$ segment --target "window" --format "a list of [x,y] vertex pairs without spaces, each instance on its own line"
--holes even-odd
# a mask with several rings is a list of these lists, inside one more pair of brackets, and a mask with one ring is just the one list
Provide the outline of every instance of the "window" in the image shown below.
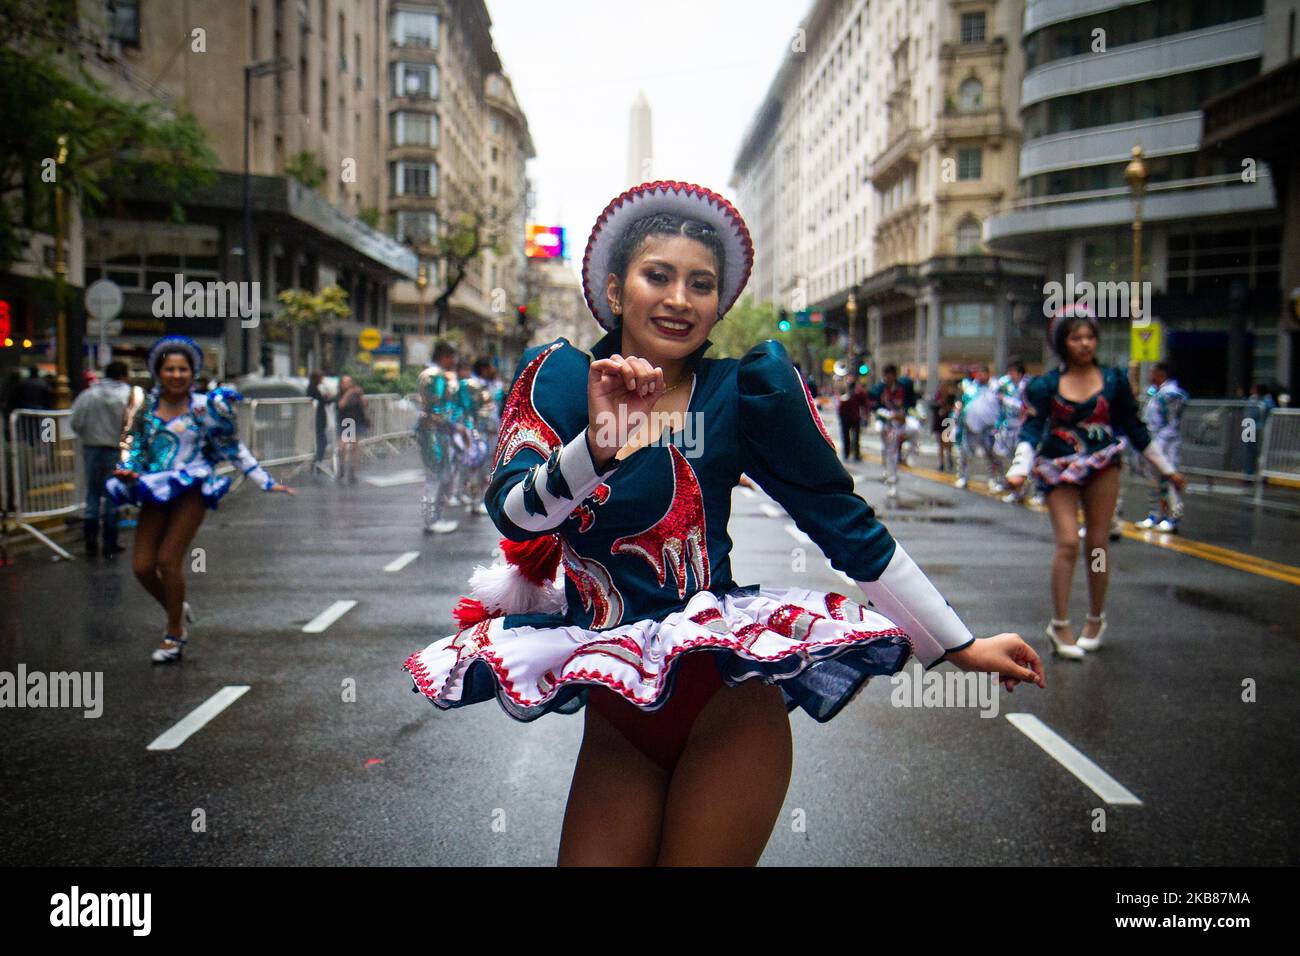
[[436,163],[427,162],[398,161],[391,164],[392,176],[392,194],[398,196],[408,196],[431,197],[437,195],[438,183],[438,167]]
[[125,45],[139,47],[140,39],[139,0],[113,0],[108,4],[110,21],[109,30],[111,38]]
[[431,211],[413,210],[401,210],[396,213],[396,237],[399,241],[417,244],[429,244],[436,238],[438,222],[436,213]]
[[186,280],[204,281],[221,278],[218,265],[219,231],[215,226],[151,223],[113,220],[88,225],[85,234],[85,254],[86,272],[92,281],[105,276],[129,291],[150,291],[157,281],[172,285],[176,273],[182,273]]
[[329,126],[329,87],[328,80],[322,76],[320,83],[320,122],[322,130],[328,130]]
[[982,176],[982,148],[975,147],[958,149],[958,180],[979,180]]
[[979,253],[982,239],[982,229],[980,221],[972,217],[968,217],[959,224],[956,233],[956,252],[960,255]]
[[422,99],[438,98],[438,76],[437,67],[432,64],[415,64],[398,61],[393,64],[393,95]]
[[439,125],[437,115],[411,112],[394,112],[391,116],[391,135],[395,146],[409,145],[436,148],[439,144]]
[[439,23],[437,14],[410,10],[399,10],[393,14],[391,32],[395,43],[399,45],[429,48],[438,48],[438,29]]
[[988,303],[949,303],[942,306],[941,334],[946,337],[968,338],[979,337],[992,338],[994,334],[993,305]]
[[977,79],[971,76],[959,86],[958,105],[961,112],[970,112],[981,109],[983,105],[983,90],[982,83]]
[[985,13],[981,12],[963,13],[961,17],[961,25],[960,32],[962,44],[975,44],[985,42]]

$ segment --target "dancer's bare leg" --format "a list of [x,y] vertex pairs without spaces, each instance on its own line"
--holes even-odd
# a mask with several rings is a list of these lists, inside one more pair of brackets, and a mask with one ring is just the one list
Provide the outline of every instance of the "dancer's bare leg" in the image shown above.
[[164,592],[168,634],[178,635],[182,633],[183,606],[185,597],[184,562],[188,555],[190,545],[205,516],[206,506],[202,497],[196,489],[183,494],[171,507],[166,530],[158,550],[157,565]]
[[[1100,616],[1104,609],[1109,580],[1108,551],[1108,537],[1120,490],[1120,467],[1112,466],[1094,475],[1082,491],[1082,501],[1085,514],[1087,551],[1085,555],[1089,596],[1090,614],[1095,617]],[[1083,636],[1095,636],[1098,626],[1085,622]]]
[[140,506],[133,543],[132,568],[138,581],[165,610],[167,605],[163,586],[157,571],[157,554],[167,525],[167,513],[164,507],[149,503]]
[[723,686],[710,700],[697,719],[672,776],[664,813],[658,861],[659,865],[752,866],[757,863],[777,822],[790,780],[792,765],[792,741],[784,696],[778,687],[749,680],[734,688]]
[[[1055,619],[1066,620],[1069,616],[1069,601],[1074,568],[1079,556],[1079,546],[1077,512],[1080,500],[1080,489],[1075,485],[1062,484],[1047,492],[1046,501],[1053,528],[1055,544],[1051,575],[1051,592]],[[1076,642],[1072,628],[1058,628],[1054,630],[1060,642],[1070,644]],[[1105,537],[1109,527],[1108,523],[1100,527],[1101,535]]]
[[656,861],[669,778],[666,771],[630,743],[617,728],[589,706],[585,708],[584,738],[577,760],[565,814],[558,857],[559,866],[652,866]]

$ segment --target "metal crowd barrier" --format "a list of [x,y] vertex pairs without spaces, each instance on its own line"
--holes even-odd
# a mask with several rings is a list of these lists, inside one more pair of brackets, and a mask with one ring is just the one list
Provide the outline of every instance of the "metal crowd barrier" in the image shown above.
[[[0,429],[0,509],[14,516],[14,525],[43,543],[65,559],[73,556],[30,523],[37,519],[74,514],[84,509],[86,495],[84,463],[80,443],[70,429],[70,410],[17,409],[11,413],[4,429]],[[242,400],[236,408],[240,439],[264,466],[309,465],[316,459],[315,401],[306,397]],[[359,442],[369,458],[413,440],[412,432],[419,409],[412,397],[384,393],[366,397],[370,430]],[[335,444],[335,430],[327,426],[325,440]],[[233,465],[223,462],[216,469],[223,473],[233,470]]]
[[1264,424],[1263,444],[1260,456],[1258,473],[1260,480],[1257,484],[1257,501],[1265,480],[1300,484],[1300,408],[1279,408],[1271,410]]
[[1248,435],[1244,422],[1247,417],[1248,402],[1240,400],[1189,400],[1184,407],[1181,430],[1181,467],[1185,472],[1212,478],[1249,480],[1253,459],[1257,454],[1263,434],[1256,434],[1254,443],[1245,440]]
[[84,468],[79,441],[70,429],[70,410],[45,410],[17,409],[10,413],[7,430],[9,451],[12,455],[10,465],[12,505],[16,526],[40,541],[63,558],[70,559],[72,555],[31,524],[35,519],[71,514],[83,507],[85,501]]

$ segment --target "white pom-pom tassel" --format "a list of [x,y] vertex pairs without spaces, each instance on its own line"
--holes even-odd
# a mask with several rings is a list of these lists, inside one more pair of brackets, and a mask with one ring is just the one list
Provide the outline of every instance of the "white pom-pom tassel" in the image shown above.
[[516,566],[508,563],[497,563],[490,567],[477,566],[469,579],[471,595],[493,614],[555,613],[565,609],[566,601],[562,575],[557,574],[557,579],[547,586],[535,586]]

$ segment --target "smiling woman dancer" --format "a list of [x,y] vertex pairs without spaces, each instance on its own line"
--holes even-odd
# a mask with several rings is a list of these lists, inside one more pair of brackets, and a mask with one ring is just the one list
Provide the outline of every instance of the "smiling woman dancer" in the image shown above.
[[274,481],[238,438],[235,404],[241,397],[230,388],[217,388],[207,394],[190,390],[202,365],[202,352],[190,338],[169,335],[156,343],[149,353],[148,366],[157,383],[143,401],[129,401],[125,416],[121,463],[105,486],[116,503],[140,505],[132,562],[136,578],[167,612],[167,625],[162,643],[152,654],[153,663],[178,662],[189,636],[182,619],[193,620],[185,597],[184,560],[205,514],[205,506],[215,509],[232,484],[230,477],[215,474],[221,460],[229,461],[262,489],[293,494],[293,490]]
[[[443,709],[496,698],[510,716],[523,721],[589,706],[560,841],[560,865],[756,864],[768,840],[790,783],[792,751],[788,712],[798,706],[822,723],[837,715],[872,675],[892,675],[914,656],[929,666],[945,658],[965,670],[997,672],[1009,688],[1021,680],[1043,686],[1041,664],[1032,649],[1013,633],[977,641],[854,489],[783,346],[765,341],[739,360],[705,359],[708,333],[740,296],[752,264],[752,246],[742,218],[727,200],[700,186],[658,181],[617,196],[597,220],[583,259],[587,304],[608,334],[586,353],[562,339],[526,352],[503,415],[499,448],[486,501],[510,565],[475,572],[476,598],[457,607],[461,631],[416,653],[406,663],[418,690]],[[754,479],[864,592],[863,602],[802,587],[740,587],[732,580],[727,529],[733,490],[743,472]],[[668,435],[636,424],[652,412],[675,423]],[[563,591],[550,582],[562,558],[566,579]]]
[[[1048,328],[1048,343],[1060,360],[1059,367],[1031,380],[1025,395],[1030,414],[1021,428],[1015,459],[1006,479],[1014,491],[1033,473],[1050,513],[1056,545],[1051,574],[1051,593],[1054,615],[1045,631],[1056,655],[1078,661],[1101,646],[1106,624],[1104,606],[1108,583],[1108,540],[1120,488],[1120,463],[1130,443],[1180,492],[1186,484],[1182,475],[1168,462],[1138,416],[1136,401],[1124,369],[1100,366],[1096,359],[1099,331],[1098,320],[1087,309],[1070,307],[1054,316]],[[1080,551],[1077,513],[1081,503],[1085,514],[1089,602],[1086,624],[1076,640],[1068,615],[1072,579]]]

